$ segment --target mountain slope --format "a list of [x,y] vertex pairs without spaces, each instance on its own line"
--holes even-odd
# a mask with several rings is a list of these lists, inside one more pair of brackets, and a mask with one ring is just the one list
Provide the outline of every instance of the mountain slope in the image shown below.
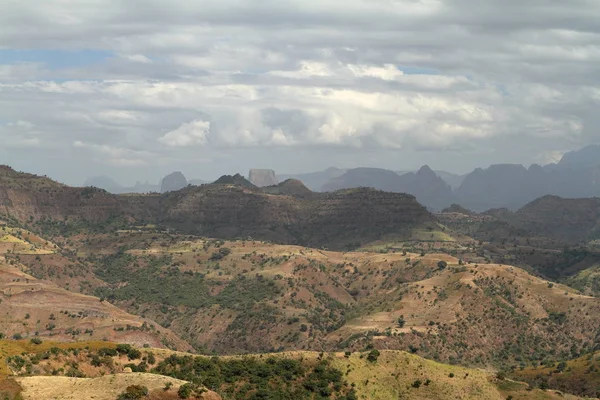
[[340,176],[347,171],[343,169],[333,168],[328,168],[327,170],[309,173],[297,174],[287,174],[277,175],[277,177],[280,181],[284,181],[288,179],[295,179],[301,181],[309,189],[314,192],[320,192],[322,188],[328,181],[332,179]]
[[[262,190],[253,186],[243,176],[222,176],[213,184],[187,188],[159,195],[112,195],[103,190],[94,188],[76,188],[61,186],[37,189],[26,185],[18,188],[0,187],[0,214],[20,225],[29,227],[48,236],[69,235],[80,232],[100,232],[119,228],[157,224],[189,233],[226,238],[252,237],[284,243],[295,243],[313,246],[329,246],[335,248],[357,247],[391,233],[406,236],[414,227],[433,221],[433,217],[410,195],[380,192],[368,189],[351,190],[334,193],[310,195],[296,184],[293,190],[290,182],[280,187],[281,194],[268,194],[273,188]],[[23,182],[31,178],[18,175]],[[297,188],[301,192],[299,196],[293,195]]]
[[415,196],[420,203],[430,208],[437,209],[441,209],[449,205],[453,202],[454,196],[452,190],[449,185],[427,166],[423,166],[417,173],[412,172],[401,175],[389,170],[374,168],[357,168],[349,170],[342,175],[331,180],[324,185],[322,191],[332,191],[343,189],[362,187],[368,187],[390,192],[401,193],[407,193]]
[[0,257],[0,330],[4,337],[51,337],[55,340],[71,341],[76,340],[98,340],[107,339],[127,343],[142,345],[163,346],[162,342],[169,343],[176,348],[189,349],[188,345],[167,329],[162,328],[152,321],[131,315],[96,297],[82,295],[67,291],[47,281],[41,281],[8,264]]

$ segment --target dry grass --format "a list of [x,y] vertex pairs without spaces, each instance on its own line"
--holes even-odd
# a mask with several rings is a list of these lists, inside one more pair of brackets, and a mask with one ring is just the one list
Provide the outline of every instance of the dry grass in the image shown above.
[[113,400],[129,386],[134,385],[146,386],[151,391],[163,389],[168,382],[172,383],[171,393],[176,393],[177,389],[186,382],[172,378],[154,374],[140,373],[109,375],[97,378],[86,378],[54,377],[43,376],[19,378],[16,379],[23,389],[22,395],[25,400],[38,400],[42,399],[53,400],[79,400],[83,399],[106,400]]

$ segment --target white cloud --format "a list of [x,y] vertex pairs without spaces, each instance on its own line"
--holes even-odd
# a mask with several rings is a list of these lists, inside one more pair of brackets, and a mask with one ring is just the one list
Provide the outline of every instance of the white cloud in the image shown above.
[[207,136],[210,130],[210,121],[195,120],[188,123],[183,123],[176,129],[167,133],[159,139],[160,142],[171,147],[182,147],[207,144]]
[[[80,142],[77,148],[101,162],[116,165],[154,165],[157,160],[195,160],[198,146],[210,148],[213,155],[224,158],[234,150],[258,149],[255,157],[268,159],[275,147],[293,148],[319,163],[329,163],[330,155],[319,155],[319,148],[345,155],[350,164],[364,155],[366,149],[383,152],[401,148],[402,153],[375,159],[392,166],[410,156],[419,161],[418,150],[428,149],[433,160],[455,165],[468,162],[444,151],[449,148],[467,148],[484,155],[472,163],[492,162],[484,154],[513,147],[519,150],[504,153],[509,160],[532,161],[539,153],[557,148],[570,149],[597,139],[600,124],[595,111],[600,104],[600,81],[596,72],[600,54],[600,4],[586,0],[542,4],[537,2],[454,0],[347,0],[342,9],[336,0],[276,1],[229,0],[193,2],[182,0],[140,9],[132,3],[115,0],[86,0],[48,4],[32,0],[14,1],[0,17],[0,48],[62,50],[69,56],[74,49],[88,52],[72,65],[47,65],[44,60],[0,65],[0,121],[26,121],[33,125],[26,133],[16,126],[0,125],[4,141],[65,150]],[[284,161],[273,168],[292,169]],[[24,23],[37,29],[22,30]]]
[[148,165],[148,162],[153,156],[150,152],[135,150],[119,147],[104,144],[88,143],[77,140],[73,144],[73,148],[86,149],[91,151],[97,161],[103,163],[114,166],[125,167],[136,167]]
[[132,55],[121,55],[121,57],[127,60],[134,62],[147,64],[152,63],[151,59],[141,54],[134,54]]

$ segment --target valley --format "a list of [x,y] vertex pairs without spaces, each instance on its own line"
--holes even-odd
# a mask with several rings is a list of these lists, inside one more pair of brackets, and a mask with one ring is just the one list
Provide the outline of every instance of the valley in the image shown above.
[[[5,371],[21,376],[14,381],[25,398],[35,398],[55,376],[70,379],[51,384],[57,396],[67,396],[64,387],[80,387],[84,391],[111,383],[110,399],[140,380],[154,399],[169,379],[173,388],[192,381],[200,398],[252,398],[266,387],[248,387],[245,395],[224,383],[211,386],[187,372],[192,354],[226,360],[218,368],[228,370],[230,360],[288,359],[297,360],[302,372],[294,378],[274,376],[269,385],[281,393],[300,398],[370,399],[421,398],[556,398],[556,390],[589,397],[591,390],[577,391],[559,379],[541,380],[527,371],[589,356],[597,350],[600,301],[598,297],[595,219],[591,200],[566,201],[545,197],[516,212],[498,210],[480,214],[455,206],[438,214],[431,214],[411,196],[364,189],[341,190],[332,194],[313,193],[294,180],[262,189],[248,184],[242,176],[225,176],[218,183],[157,195],[113,195],[98,189],[64,187],[48,179],[9,171],[3,189],[3,220],[0,225],[0,321]],[[317,370],[340,383],[330,382],[321,394],[303,392]],[[147,355],[132,359],[125,353],[115,354],[107,365],[93,361],[117,346]],[[47,342],[56,343],[61,353],[47,355]],[[156,363],[137,366],[151,351]],[[29,354],[19,369],[14,363],[18,354]],[[177,392],[169,389],[160,395],[177,399]],[[252,363],[248,373],[264,367]]]

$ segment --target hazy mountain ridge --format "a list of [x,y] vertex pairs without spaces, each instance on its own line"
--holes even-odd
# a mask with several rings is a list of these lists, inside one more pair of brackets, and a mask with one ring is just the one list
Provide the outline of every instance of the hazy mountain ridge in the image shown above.
[[[535,199],[547,195],[552,195],[568,198],[584,198],[600,196],[600,145],[591,145],[576,151],[566,153],[559,163],[542,166],[534,164],[527,168],[519,164],[496,164],[486,168],[477,168],[470,173],[462,175],[455,174],[444,171],[434,171],[426,165],[415,172],[392,171],[387,169],[366,167],[347,169],[330,168],[323,171],[299,174],[276,174],[276,171],[252,169],[247,179],[261,187],[273,186],[288,179],[297,179],[313,192],[323,192],[362,187],[370,187],[380,190],[410,194],[416,196],[417,200],[430,209],[439,211],[455,203],[475,211],[483,211],[494,208],[505,208],[516,210]],[[179,190],[188,184],[199,185],[207,182],[200,180],[185,181],[178,175],[178,181],[170,188],[147,184],[137,184],[133,187],[123,187],[107,177],[90,178],[85,185],[102,188],[111,193],[141,193]],[[171,174],[169,180],[176,178]]]
[[39,189],[25,187],[17,189],[0,187],[0,202],[6,205],[1,212],[23,224],[47,232],[71,234],[81,229],[103,230],[111,226],[158,224],[191,233],[223,238],[252,237],[284,243],[292,243],[315,246],[331,246],[335,248],[352,248],[387,234],[408,234],[413,227],[434,221],[433,216],[410,195],[399,193],[389,193],[368,189],[349,190],[332,193],[310,193],[291,180],[278,187],[259,189],[238,174],[233,176],[223,176],[212,184],[200,186],[187,186],[181,190],[162,194],[144,195],[114,195],[97,188],[75,188],[64,186]]
[[331,180],[323,186],[322,191],[333,191],[341,189],[346,189],[358,187],[371,187],[380,190],[399,193],[407,193],[415,196],[420,203],[432,209],[440,209],[454,202],[454,196],[449,185],[438,176],[427,166],[423,166],[418,172],[414,173],[410,172],[403,175],[399,175],[395,172],[389,170],[373,168],[358,168],[349,170],[342,175]]

